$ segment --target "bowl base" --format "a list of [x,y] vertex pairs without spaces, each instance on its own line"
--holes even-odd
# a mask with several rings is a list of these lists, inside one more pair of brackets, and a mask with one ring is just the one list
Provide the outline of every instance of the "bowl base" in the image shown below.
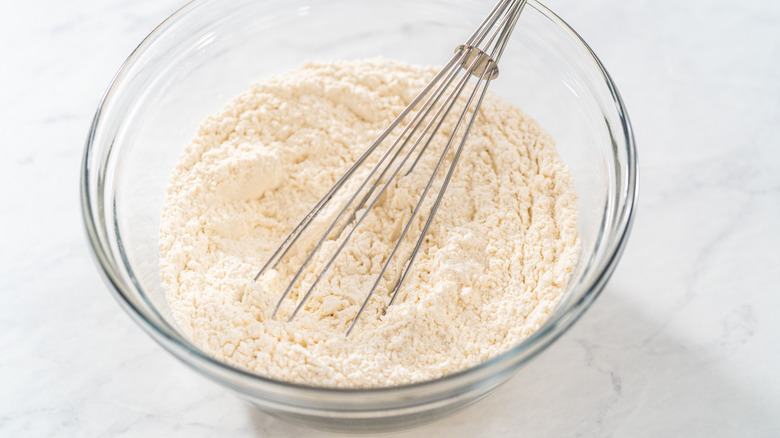
[[479,398],[463,400],[452,404],[447,404],[431,410],[424,409],[416,412],[408,412],[401,414],[395,414],[383,412],[375,412],[375,416],[365,413],[354,413],[334,412],[332,416],[325,412],[321,415],[300,414],[268,409],[250,401],[246,401],[251,407],[286,422],[309,428],[332,433],[347,434],[379,434],[397,432],[417,428],[464,409],[494,391],[490,391]]

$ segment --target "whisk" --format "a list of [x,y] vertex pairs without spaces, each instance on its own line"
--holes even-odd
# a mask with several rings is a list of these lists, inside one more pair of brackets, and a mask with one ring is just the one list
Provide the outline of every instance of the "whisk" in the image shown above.
[[[325,230],[294,275],[275,306],[272,316],[274,320],[282,305],[315,255],[329,239],[341,240],[289,317],[288,323],[303,309],[313,292],[368,214],[398,175],[411,173],[437,133],[473,77],[477,79],[428,181],[392,250],[385,260],[381,270],[346,332],[347,336],[351,333],[388,270],[428,195],[435,193],[436,197],[414,247],[390,291],[390,299],[384,311],[393,304],[403,283],[410,271],[447,188],[490,82],[499,76],[498,63],[526,0],[501,0],[473,34],[461,45],[457,47],[452,58],[397,117],[359,157],[316,204],[285,239],[255,276],[255,282],[270,269],[275,269],[316,218],[357,171],[404,120],[410,119],[383,153]],[[448,155],[452,156],[447,172],[438,189],[430,190]],[[453,155],[449,153],[458,136],[460,141]],[[416,151],[417,154],[406,171],[401,172]],[[466,121],[470,109],[473,105],[473,111]]]

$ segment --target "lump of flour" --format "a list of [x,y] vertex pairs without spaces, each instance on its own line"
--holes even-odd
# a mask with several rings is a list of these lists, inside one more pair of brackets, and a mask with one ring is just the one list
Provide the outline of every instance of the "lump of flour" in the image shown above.
[[[313,243],[304,239],[276,270],[269,271],[256,282],[252,278],[281,241],[357,157],[426,84],[436,71],[380,59],[363,61],[309,64],[301,69],[261,81],[204,121],[173,171],[162,218],[160,238],[160,273],[171,309],[182,330],[204,351],[225,362],[276,379],[320,386],[355,387],[389,386],[433,379],[478,364],[518,344],[542,324],[558,303],[577,261],[576,199],[570,174],[554,149],[553,142],[532,119],[496,96],[488,93],[443,201],[413,267],[392,307],[382,316],[391,286],[383,284],[349,337],[343,336],[370,288],[433,169],[438,154],[427,154],[412,173],[395,181],[314,292],[306,306],[291,323],[284,322],[302,293],[296,289],[273,321],[269,318],[278,298]],[[337,242],[327,242],[311,265],[321,267]],[[455,122],[448,119],[433,142],[442,145]],[[303,275],[302,287],[312,284],[316,271]],[[419,233],[423,220],[416,221],[413,229]]]

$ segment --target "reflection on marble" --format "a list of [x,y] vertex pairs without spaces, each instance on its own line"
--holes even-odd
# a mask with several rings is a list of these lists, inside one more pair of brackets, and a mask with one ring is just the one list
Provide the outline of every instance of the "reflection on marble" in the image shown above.
[[[735,3],[722,1],[646,2],[550,0],[548,5],[571,23],[591,44],[619,84],[636,127],[642,172],[640,211],[628,249],[613,279],[594,306],[571,331],[489,398],[449,418],[399,436],[777,436],[780,432],[780,290],[780,60],[780,3],[766,1]],[[218,387],[183,367],[141,332],[111,299],[90,260],[78,212],[78,170],[82,146],[94,108],[113,73],[145,34],[180,5],[177,0],[16,2],[0,15],[3,60],[0,105],[4,133],[0,166],[2,244],[0,254],[0,436],[315,436],[319,433],[296,427],[250,409]]]

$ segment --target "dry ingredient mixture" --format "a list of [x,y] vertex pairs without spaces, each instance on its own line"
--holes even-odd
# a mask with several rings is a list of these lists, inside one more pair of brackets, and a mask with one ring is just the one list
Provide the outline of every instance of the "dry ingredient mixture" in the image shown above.
[[[433,169],[438,154],[428,154],[415,171],[397,181],[361,227],[305,307],[290,324],[285,322],[300,292],[295,292],[275,320],[270,320],[272,309],[312,243],[306,242],[279,267],[253,282],[254,275],[293,227],[356,158],[435,74],[434,70],[381,59],[363,61],[309,64],[301,69],[261,81],[204,122],[182,156],[171,177],[161,225],[160,270],[170,307],[181,328],[197,345],[216,358],[272,378],[320,386],[357,387],[389,386],[433,379],[478,364],[518,344],[541,325],[556,306],[577,261],[576,199],[570,174],[556,152],[551,138],[528,116],[491,93],[486,97],[454,176],[412,270],[393,305],[381,316],[391,287],[384,284],[350,336],[343,336],[375,278]],[[330,241],[312,264],[317,268],[333,250]],[[454,123],[449,119],[435,140],[443,144]],[[313,282],[314,270],[301,281],[305,287]]]

